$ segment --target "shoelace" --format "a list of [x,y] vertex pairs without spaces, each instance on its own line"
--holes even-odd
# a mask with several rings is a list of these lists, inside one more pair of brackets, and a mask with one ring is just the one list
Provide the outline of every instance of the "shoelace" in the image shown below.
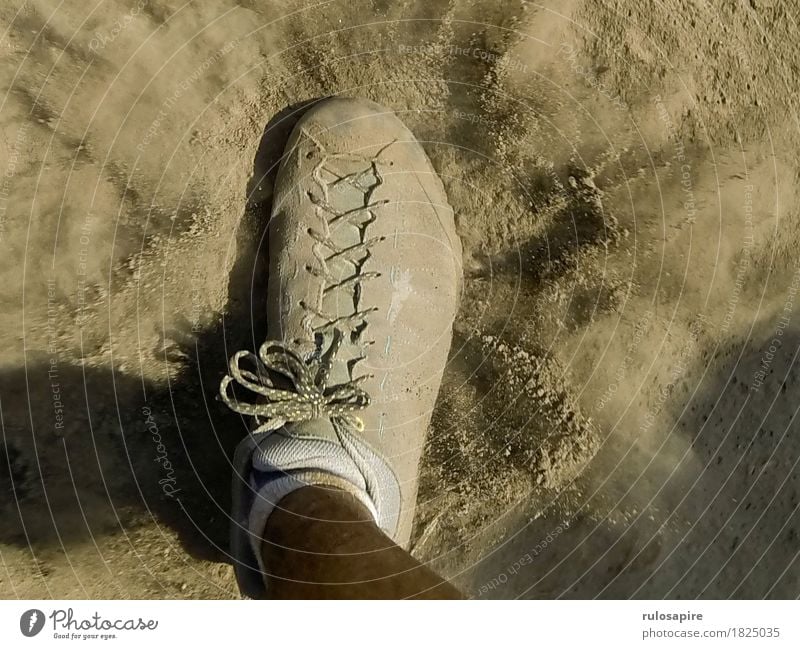
[[[327,417],[336,425],[359,431],[363,430],[363,421],[353,413],[369,407],[371,397],[357,385],[368,379],[368,374],[337,385],[328,385],[331,368],[343,338],[342,332],[335,328],[332,342],[326,354],[315,354],[304,360],[295,345],[281,341],[266,341],[259,349],[258,356],[248,351],[238,351],[229,361],[229,373],[221,381],[220,394],[224,403],[235,412],[255,417],[259,425],[252,433],[261,433],[274,430],[288,423],[297,423]],[[262,402],[251,403],[240,400],[228,389],[233,382],[241,387],[262,397]],[[276,374],[286,378],[293,389],[276,388]],[[241,367],[242,360],[252,362],[255,372]]]
[[[325,151],[324,147],[309,135],[321,152],[320,160],[315,166],[312,176],[320,192],[319,197],[309,192],[308,197],[318,214],[326,214],[328,218],[320,218],[322,230],[311,228],[307,232],[318,244],[313,250],[319,267],[306,266],[306,271],[323,280],[324,286],[320,299],[331,291],[353,285],[358,285],[381,276],[380,272],[363,270],[362,265],[370,255],[370,248],[385,237],[366,238],[366,228],[374,218],[373,210],[389,203],[387,199],[372,201],[372,195],[383,183],[383,178],[377,165],[380,155],[391,143],[382,149],[372,159],[352,154],[331,154]],[[335,327],[354,327],[360,322],[366,322],[367,317],[375,308],[358,309],[346,315],[336,315],[324,312],[321,303],[311,304],[302,299],[298,305],[322,322],[313,328],[315,333],[325,332]],[[365,214],[372,216],[368,221],[359,226],[362,231],[362,241],[347,248],[340,247],[333,239],[331,226],[341,220],[352,221],[360,218]],[[338,210],[331,204],[329,195],[331,188],[345,183],[362,192],[364,199],[363,205],[344,210]],[[340,176],[326,166],[329,160],[342,160],[364,162],[367,168]],[[353,266],[353,275],[343,278],[331,274],[328,269],[328,262],[336,258],[343,258]],[[363,177],[369,174],[375,178],[375,184],[364,188],[361,183]],[[323,170],[339,177],[333,182],[328,182],[322,177]],[[330,254],[326,255],[322,248],[329,250]]]
[[[365,375],[338,385],[329,386],[328,382],[332,365],[342,343],[343,335],[338,326],[352,327],[366,318],[375,308],[362,309],[343,316],[324,313],[320,305],[312,305],[301,300],[299,306],[323,322],[313,328],[313,333],[321,336],[333,331],[332,343],[324,357],[319,351],[306,359],[302,357],[298,345],[282,341],[266,341],[259,349],[258,356],[248,351],[238,351],[229,361],[229,373],[220,383],[220,394],[224,403],[237,413],[254,416],[258,424],[253,433],[269,432],[287,424],[328,417],[334,425],[361,432],[364,427],[362,420],[352,413],[366,409],[370,402],[369,394],[358,386],[372,375]],[[338,246],[332,237],[330,225],[341,219],[350,220],[388,203],[388,200],[372,201],[372,193],[384,182],[377,163],[381,155],[393,142],[386,145],[373,157],[368,159],[352,154],[328,154],[316,139],[306,133],[322,154],[320,162],[315,166],[313,177],[321,192],[321,197],[309,196],[316,209],[330,216],[322,219],[322,231],[309,229],[308,233],[321,248],[331,251],[328,257],[319,249],[314,251],[320,268],[306,267],[307,271],[326,282],[322,294],[342,287],[357,284],[380,277],[380,273],[361,270],[364,259],[355,258],[358,253],[369,255],[369,248],[385,237],[365,238],[358,244],[345,248]],[[320,175],[329,159],[358,160],[368,164],[368,169],[340,176],[333,184],[348,183],[364,192],[364,205],[344,211],[335,209],[330,203],[328,194],[331,185]],[[330,274],[326,262],[341,256],[353,265],[355,274],[343,280]],[[230,384],[234,383],[262,397],[259,403],[243,402],[229,391]],[[278,389],[269,373],[276,373],[288,379],[295,390]],[[361,177],[370,172],[377,181],[367,189],[360,185]],[[242,368],[241,362],[247,360],[256,368],[255,372]]]

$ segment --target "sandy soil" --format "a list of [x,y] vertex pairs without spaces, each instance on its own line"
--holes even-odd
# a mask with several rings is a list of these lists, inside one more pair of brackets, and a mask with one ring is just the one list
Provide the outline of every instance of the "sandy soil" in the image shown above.
[[447,187],[464,244],[467,278],[452,357],[429,435],[413,550],[474,597],[794,597],[800,594],[798,375],[800,333],[797,97],[800,68],[796,1],[524,2],[517,0],[254,2],[105,1],[94,6],[39,0],[0,5],[0,239],[0,413],[0,597],[236,597],[226,546],[230,454],[246,426],[213,396],[231,350],[256,346],[264,332],[264,236],[277,158],[304,103],[329,95],[362,95],[393,107],[423,142]]

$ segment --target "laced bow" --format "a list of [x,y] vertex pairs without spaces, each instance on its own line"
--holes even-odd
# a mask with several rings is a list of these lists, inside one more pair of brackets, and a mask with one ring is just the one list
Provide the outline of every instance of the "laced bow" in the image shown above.
[[[304,359],[293,344],[281,341],[265,341],[259,349],[258,355],[246,350],[240,351],[232,356],[229,363],[229,374],[222,379],[219,394],[226,405],[239,414],[254,416],[259,426],[252,432],[257,433],[272,431],[288,423],[296,423],[328,417],[333,424],[360,431],[364,428],[362,420],[353,413],[364,410],[370,403],[369,394],[358,385],[370,376],[362,376],[341,384],[329,385],[330,373],[336,355],[342,343],[343,333],[334,328],[332,342],[326,354],[316,353]],[[260,397],[255,403],[243,401],[234,395],[230,387],[232,383]],[[255,371],[243,368],[242,361],[251,363]]]

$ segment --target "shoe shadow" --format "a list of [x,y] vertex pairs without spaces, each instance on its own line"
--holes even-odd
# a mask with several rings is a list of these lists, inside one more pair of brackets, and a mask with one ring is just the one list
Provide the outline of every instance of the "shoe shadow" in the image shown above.
[[154,523],[175,533],[187,553],[198,559],[228,562],[228,531],[230,504],[231,460],[236,444],[247,432],[248,422],[228,410],[217,397],[220,378],[226,373],[228,356],[237,349],[256,349],[266,333],[268,223],[276,174],[288,137],[300,117],[316,100],[284,108],[269,121],[263,132],[247,187],[247,198],[236,236],[237,260],[229,277],[228,300],[223,320],[200,329],[185,321],[164,334],[164,345],[155,352],[168,360],[181,359],[184,369],[166,385],[156,385],[117,368],[69,364],[47,351],[29,352],[24,366],[0,371],[0,543],[36,549],[60,548],[65,552],[78,543],[97,542],[104,536],[126,534],[133,528]]

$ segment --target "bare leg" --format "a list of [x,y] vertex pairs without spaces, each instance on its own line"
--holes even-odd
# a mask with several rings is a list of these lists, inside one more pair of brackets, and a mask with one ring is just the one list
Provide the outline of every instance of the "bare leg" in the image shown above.
[[415,559],[381,532],[364,506],[352,496],[344,491],[319,487],[305,487],[292,493],[282,500],[267,522],[262,549],[262,559],[269,572],[269,596],[279,599],[395,599],[401,598],[452,599],[461,598],[460,593],[451,585]]

